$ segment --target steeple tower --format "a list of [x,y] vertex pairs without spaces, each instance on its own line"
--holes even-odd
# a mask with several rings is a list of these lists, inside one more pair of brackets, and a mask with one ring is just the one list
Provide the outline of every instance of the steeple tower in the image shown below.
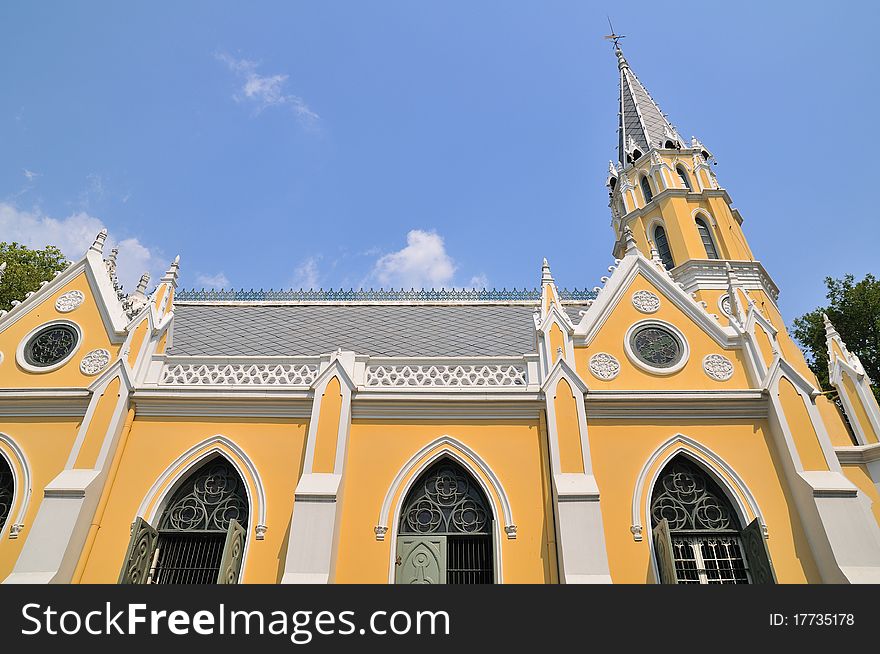
[[620,74],[620,99],[618,133],[618,158],[621,165],[626,167],[636,161],[652,148],[680,149],[685,144],[683,140],[631,69],[619,45],[615,44],[615,53],[617,57]]
[[619,75],[618,161],[610,164],[607,180],[615,239],[614,256],[621,257],[625,248],[625,232],[628,227],[640,251],[648,258],[657,257],[676,280],[714,308],[727,284],[725,261],[729,262],[746,289],[763,292],[770,303],[775,304],[777,289],[759,262],[755,261],[741,228],[742,218],[712,170],[713,154],[695,137],[687,144],[675,126],[662,111],[630,66],[617,41],[618,37],[612,34]]

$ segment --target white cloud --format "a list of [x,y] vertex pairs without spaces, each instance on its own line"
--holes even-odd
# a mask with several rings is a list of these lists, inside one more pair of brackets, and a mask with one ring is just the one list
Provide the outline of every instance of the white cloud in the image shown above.
[[262,75],[257,72],[258,62],[242,59],[237,59],[225,53],[217,53],[215,57],[227,65],[230,71],[236,74],[243,82],[241,87],[233,96],[236,101],[249,103],[254,105],[256,114],[272,106],[286,106],[290,108],[303,126],[313,126],[320,118],[315,112],[310,109],[303,99],[296,95],[287,93],[284,88],[289,76],[285,74]]
[[[53,245],[59,248],[69,260],[76,261],[82,258],[100,230],[106,227],[101,220],[84,212],[78,212],[60,220],[47,216],[36,210],[30,212],[20,210],[11,204],[0,202],[0,240],[15,241],[32,248],[42,248],[48,245]],[[120,248],[117,260],[117,276],[126,289],[134,289],[142,273],[148,271],[153,282],[157,282],[166,266],[160,254],[144,245],[136,238],[127,238],[117,242],[111,233],[105,244],[106,255],[114,247]]]
[[41,176],[41,174],[37,172],[28,169],[24,169],[23,172],[24,177],[30,182]]
[[376,262],[369,276],[385,288],[394,287],[415,288],[448,286],[452,281],[457,266],[446,251],[443,238],[435,232],[430,232],[419,230],[411,230],[407,235],[407,245],[401,250],[383,255]]
[[294,279],[291,285],[293,289],[320,289],[318,264],[319,256],[311,256],[301,262],[294,271]]
[[229,280],[222,271],[212,275],[208,274],[198,274],[196,278],[196,285],[201,288],[218,289],[226,288],[230,286]]
[[468,284],[468,288],[479,289],[484,289],[488,287],[488,277],[484,274],[472,276]]

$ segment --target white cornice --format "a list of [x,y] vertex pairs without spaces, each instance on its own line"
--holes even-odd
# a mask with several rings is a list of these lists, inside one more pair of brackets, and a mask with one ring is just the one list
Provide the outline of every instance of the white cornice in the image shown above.
[[625,391],[595,390],[588,392],[585,399],[588,419],[686,419],[690,418],[711,419],[762,419],[768,416],[767,396],[759,390],[744,390],[704,391],[643,390]]
[[738,277],[741,287],[749,290],[762,290],[775,302],[779,294],[779,290],[761,263],[757,261],[717,260],[710,260],[692,259],[681,264],[672,269],[670,273],[677,283],[682,283],[685,291],[690,292],[707,289],[720,290],[727,290],[729,282],[726,267],[728,263]]
[[868,445],[833,447],[839,461],[841,465],[868,464],[880,460],[880,443],[876,443]]
[[169,390],[156,390],[138,389],[131,395],[138,416],[197,416],[242,418],[255,417],[276,417],[309,418],[311,410],[312,394],[307,390],[265,390],[261,391],[243,390],[220,392],[214,390],[177,389]]
[[466,419],[491,420],[538,420],[544,406],[541,396],[536,396],[516,402],[487,402],[479,401],[463,402],[417,401],[412,398],[408,400],[401,400],[397,398],[375,398],[365,399],[361,394],[354,399],[352,406],[352,420],[413,420],[452,421]]
[[85,415],[92,393],[85,389],[59,388],[34,388],[30,389],[0,389],[0,416],[41,417],[76,417],[80,418]]

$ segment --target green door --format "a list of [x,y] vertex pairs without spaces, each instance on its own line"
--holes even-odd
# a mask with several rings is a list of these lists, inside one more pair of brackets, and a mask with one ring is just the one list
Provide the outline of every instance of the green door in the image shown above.
[[446,584],[446,536],[440,535],[400,535],[397,542],[397,557],[396,584]]

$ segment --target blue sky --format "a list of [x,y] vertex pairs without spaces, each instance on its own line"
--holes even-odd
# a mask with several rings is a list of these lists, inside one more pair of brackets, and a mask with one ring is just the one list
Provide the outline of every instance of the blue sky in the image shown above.
[[781,303],[789,319],[823,302],[823,276],[878,271],[876,173],[865,162],[877,142],[877,3],[760,2],[588,3],[582,1],[498,2],[368,2],[3,3],[0,12],[0,240],[16,239],[41,246],[53,241],[77,259],[103,225],[120,248],[120,268],[129,286],[145,268],[158,275],[180,253],[182,285],[248,288],[371,286],[536,286],[545,255],[560,286],[593,288],[611,261],[612,232],[604,182],[608,160],[615,157],[617,70],[606,35],[606,13],[611,13],[629,62],[684,136],[696,135],[716,154],[718,177],[740,210],[751,246],[782,290]]

